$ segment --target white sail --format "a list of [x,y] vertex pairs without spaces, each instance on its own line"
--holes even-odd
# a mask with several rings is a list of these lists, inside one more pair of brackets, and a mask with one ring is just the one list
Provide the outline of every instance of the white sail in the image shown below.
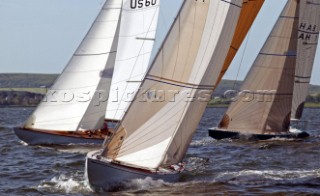
[[221,130],[238,132],[252,134],[278,134],[285,133],[289,131],[291,109],[292,103],[294,76],[295,68],[296,64],[298,16],[299,12],[299,3],[295,0],[289,0],[255,61],[245,79],[241,89],[242,94],[238,95],[233,103],[229,107],[219,126]]
[[156,30],[157,28],[160,5],[160,0],[148,0],[144,1],[128,0],[123,0],[123,8],[121,16],[121,20],[118,50],[111,87],[110,96],[108,100],[107,112],[106,113],[106,119],[111,120],[120,120],[138,89],[145,75],[150,63],[150,58],[155,41]]
[[93,130],[102,126],[100,119],[104,119],[106,104],[100,103],[101,98],[97,99],[96,91],[106,91],[110,85],[112,72],[114,64],[117,47],[117,41],[119,21],[122,3],[122,0],[107,0],[103,6],[92,26],[69,62],[46,96],[26,122],[25,128],[37,130],[72,131],[76,131],[79,129]]
[[121,163],[152,169],[181,162],[208,102],[213,89],[217,82],[234,34],[242,4],[242,0],[233,0],[229,1],[213,0],[198,1],[186,0],[183,5],[162,47],[154,61],[133,102],[129,108],[112,140],[107,144],[103,155]]
[[297,63],[295,75],[294,93],[291,117],[293,119],[300,119],[302,115],[305,101],[309,91],[309,86],[314,62],[318,43],[319,36],[320,16],[320,0],[300,0],[300,3],[298,39]]

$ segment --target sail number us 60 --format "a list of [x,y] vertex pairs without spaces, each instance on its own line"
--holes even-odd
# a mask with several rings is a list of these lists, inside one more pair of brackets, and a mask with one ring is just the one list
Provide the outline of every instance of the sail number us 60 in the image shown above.
[[131,0],[130,7],[133,9],[139,8],[152,6],[157,4],[157,0]]

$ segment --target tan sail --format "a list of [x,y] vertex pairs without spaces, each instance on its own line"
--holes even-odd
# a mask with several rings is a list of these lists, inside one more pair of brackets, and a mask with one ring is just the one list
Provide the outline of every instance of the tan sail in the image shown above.
[[242,9],[240,15],[238,24],[236,28],[235,35],[234,37],[227,56],[222,70],[219,77],[220,82],[222,78],[229,67],[236,54],[240,47],[247,34],[253,23],[262,6],[264,2],[264,0],[245,0],[243,3]]
[[225,130],[253,134],[262,134],[287,132],[289,128],[292,101],[293,85],[296,61],[297,39],[298,15],[299,8],[297,0],[289,0],[286,5],[274,27],[265,44],[259,54],[247,76],[241,88],[242,92],[231,105],[228,109],[219,126],[220,129]]
[[162,166],[174,164],[181,162],[206,106],[214,87],[218,81],[220,73],[231,43],[241,10],[242,0],[220,1],[215,0],[195,1],[186,0],[183,5],[165,41],[138,92],[135,99],[127,111],[120,126],[111,141],[107,144],[103,155],[123,164],[127,164],[152,169],[156,169]]
[[298,41],[297,64],[296,68],[293,101],[291,117],[293,119],[300,119],[302,116],[305,100],[308,93],[310,80],[314,62],[318,43],[320,20],[320,9],[319,0],[300,0],[300,5]]

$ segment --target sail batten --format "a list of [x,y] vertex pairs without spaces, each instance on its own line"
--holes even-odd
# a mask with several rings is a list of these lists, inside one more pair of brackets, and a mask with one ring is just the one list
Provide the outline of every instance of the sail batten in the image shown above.
[[114,63],[110,62],[113,58],[117,49],[116,45],[117,33],[121,9],[122,0],[106,0],[91,27],[65,68],[46,95],[44,99],[29,118],[25,124],[25,128],[37,130],[72,131],[76,131],[80,129],[87,130],[93,130],[102,128],[101,123],[97,123],[97,119],[104,117],[105,111],[105,106],[100,105],[100,100],[95,99],[97,91],[107,90],[110,85],[113,67]]
[[103,155],[118,162],[144,168],[155,169],[164,166],[181,162],[210,97],[213,87],[217,84],[219,74],[230,46],[241,9],[242,0],[222,1],[218,0],[192,1],[187,0],[183,3],[180,11],[165,40],[140,87],[140,88],[111,141],[106,146]]

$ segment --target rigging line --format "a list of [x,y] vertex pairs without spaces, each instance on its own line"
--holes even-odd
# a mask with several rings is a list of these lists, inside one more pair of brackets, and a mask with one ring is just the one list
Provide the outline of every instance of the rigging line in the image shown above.
[[251,30],[249,30],[246,40],[244,47],[244,48],[241,58],[239,66],[237,72],[235,80],[233,86],[232,90],[235,90],[235,88],[237,84],[238,78],[240,73],[241,67],[242,67],[244,58],[247,48],[250,36]]
[[[152,21],[149,26],[148,28],[149,32],[151,28],[158,11],[155,11],[154,13],[151,21]],[[130,76],[131,78],[131,76],[133,73],[133,72],[137,65],[138,59],[137,57],[135,60],[135,62],[131,70]],[[139,51],[139,55],[141,53],[143,49],[146,42],[146,40],[143,40],[143,42]],[[125,95],[125,93],[124,93],[123,93],[120,100],[124,100],[123,99]],[[126,88],[127,90],[128,84],[128,83],[126,83],[124,92],[125,92]],[[112,117],[115,118],[118,112],[115,112],[114,116]],[[118,110],[120,106],[120,103],[117,108]],[[149,58],[150,61],[151,57],[151,55]],[[156,8],[159,9],[159,8],[160,7]],[[142,84],[138,85],[141,86],[141,85]],[[119,124],[120,126],[120,121]],[[137,91],[136,93],[138,93]],[[145,76],[145,73],[144,74]]]

